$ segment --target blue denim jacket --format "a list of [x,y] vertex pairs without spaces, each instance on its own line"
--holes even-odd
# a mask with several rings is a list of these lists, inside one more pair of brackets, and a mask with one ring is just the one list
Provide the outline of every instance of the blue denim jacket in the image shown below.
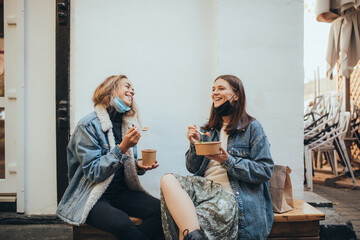
[[[227,171],[230,184],[237,200],[239,208],[239,226],[238,239],[250,239],[255,240],[266,239],[271,230],[274,217],[269,189],[269,180],[272,174],[274,164],[270,152],[270,145],[261,125],[257,120],[253,120],[250,124],[244,131],[238,132],[229,136],[227,150],[229,157],[222,165]],[[203,176],[210,160],[203,156],[196,155],[195,148],[192,143],[186,154],[186,166],[188,170],[198,176]],[[212,141],[219,141],[219,133],[216,129],[210,131]],[[239,124],[238,129],[242,126]]]
[[[136,146],[129,150],[126,154],[122,154],[121,149],[114,143],[114,139],[112,131],[112,124],[105,108],[100,106],[95,108],[95,112],[89,114],[80,120],[73,133],[68,144],[67,150],[68,170],[69,178],[70,182],[58,206],[57,215],[66,222],[73,225],[79,225],[85,222],[88,214],[97,201],[102,195],[110,183],[114,174],[119,168],[124,167],[127,172],[125,172],[125,178],[131,178],[131,180],[126,182],[129,188],[144,191],[138,182],[137,174],[143,174],[144,172],[137,169],[134,162],[137,158]],[[128,122],[123,119],[123,133],[130,127]],[[130,168],[126,168],[127,164]]]

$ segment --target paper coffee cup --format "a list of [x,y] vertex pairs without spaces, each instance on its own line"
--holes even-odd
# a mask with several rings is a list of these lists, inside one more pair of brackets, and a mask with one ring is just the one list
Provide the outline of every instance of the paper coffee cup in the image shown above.
[[146,166],[150,166],[154,164],[156,160],[156,149],[143,149],[142,152],[142,157],[143,165]]

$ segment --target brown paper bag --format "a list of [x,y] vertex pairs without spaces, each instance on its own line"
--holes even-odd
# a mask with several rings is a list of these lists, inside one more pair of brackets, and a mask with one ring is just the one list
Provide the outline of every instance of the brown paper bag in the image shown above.
[[291,182],[289,174],[291,173],[291,169],[287,166],[275,165],[274,170],[272,176],[270,180],[270,195],[271,193],[273,211],[277,213],[283,213],[292,210],[294,207],[292,188]]

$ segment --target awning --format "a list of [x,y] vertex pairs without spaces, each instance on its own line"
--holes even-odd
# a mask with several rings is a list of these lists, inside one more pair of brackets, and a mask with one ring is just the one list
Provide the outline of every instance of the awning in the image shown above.
[[332,71],[338,60],[340,69],[339,75],[349,78],[353,68],[360,59],[360,30],[359,26],[360,20],[359,8],[360,4],[360,0],[317,0],[315,12],[317,21],[331,23],[326,60],[328,64],[327,69],[326,76],[332,79]]

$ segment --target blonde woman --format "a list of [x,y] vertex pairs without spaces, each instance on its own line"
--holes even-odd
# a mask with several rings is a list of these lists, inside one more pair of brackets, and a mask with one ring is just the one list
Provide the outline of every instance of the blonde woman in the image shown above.
[[[156,239],[162,236],[160,205],[159,200],[147,194],[141,185],[137,175],[158,167],[156,163],[150,167],[143,166],[141,161],[137,161],[137,150],[136,146],[141,136],[137,123],[138,115],[134,97],[135,92],[132,84],[124,74],[109,77],[98,86],[93,95],[93,100],[95,111],[82,118],[76,127],[70,139],[67,149],[69,176],[70,182],[58,207],[57,214],[61,219],[70,224],[77,225],[85,223],[107,232],[111,233],[119,239]],[[136,226],[129,220],[129,215],[143,219],[142,225]]]

